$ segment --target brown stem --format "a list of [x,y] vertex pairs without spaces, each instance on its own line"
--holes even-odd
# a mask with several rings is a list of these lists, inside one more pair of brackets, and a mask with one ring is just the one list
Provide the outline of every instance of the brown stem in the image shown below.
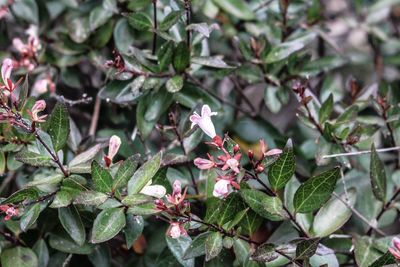
[[157,6],[157,0],[152,0],[153,4],[153,21],[155,33],[154,31],[153,35],[152,50],[152,54],[154,55],[156,51],[157,41],[157,34],[156,32],[158,28],[157,15],[157,9],[156,4]]
[[97,126],[100,113],[101,101],[100,97],[98,95],[96,98],[93,114],[91,123],[89,131],[89,136],[94,136],[96,131]]
[[57,164],[64,175],[66,177],[70,176],[69,175],[69,172],[65,169],[58,156],[57,153],[53,152],[51,148],[47,145],[37,132],[36,130],[34,134],[36,138],[40,143],[41,143],[51,156],[54,162]]
[[[189,26],[191,22],[191,5],[190,0],[185,0],[184,3],[185,3],[186,17],[186,26]],[[191,44],[191,30],[187,29],[187,44],[190,50]]]

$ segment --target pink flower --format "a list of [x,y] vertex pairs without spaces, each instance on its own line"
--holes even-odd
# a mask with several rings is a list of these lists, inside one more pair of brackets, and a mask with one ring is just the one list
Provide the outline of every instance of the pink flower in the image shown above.
[[277,148],[273,149],[272,149],[266,152],[265,155],[266,156],[274,156],[278,155],[282,153],[282,150]]
[[239,162],[241,158],[241,154],[239,153],[233,156],[233,157],[230,155],[229,154],[221,155],[218,157],[223,163],[224,164],[221,169],[224,170],[230,169],[236,173],[240,173],[239,166],[240,166]]
[[388,249],[391,254],[398,260],[400,260],[400,238],[396,237],[395,236],[392,240],[392,247],[388,247],[390,248]]
[[5,204],[7,205],[0,205],[0,211],[4,212],[6,215],[4,219],[6,221],[10,219],[10,218],[14,216],[18,216],[19,215],[19,211],[18,208],[13,208],[15,207]]
[[237,173],[239,173],[240,172],[238,166],[239,168],[239,162],[235,158],[231,158],[226,161],[227,167],[228,165],[230,169]]
[[231,181],[229,180],[223,179],[219,179],[214,186],[213,195],[215,197],[222,198],[226,198],[230,192],[230,187]]
[[209,106],[207,105],[203,105],[201,113],[201,116],[195,112],[194,113],[194,114],[190,116],[190,120],[192,123],[192,128],[196,125],[198,125],[202,130],[207,135],[212,138],[216,137],[216,134],[214,125],[211,119],[211,116],[216,115],[217,115],[217,112],[212,112]]
[[207,170],[212,168],[216,165],[214,161],[206,159],[201,158],[197,158],[194,161],[194,165],[195,163],[196,167],[202,170]]
[[177,205],[178,205],[181,203],[182,203],[186,196],[186,192],[187,188],[186,187],[182,195],[182,192],[181,194],[182,189],[181,188],[181,184],[179,180],[175,180],[173,184],[173,191],[171,196],[171,194],[167,194],[166,197],[167,201],[172,204]]
[[109,167],[112,163],[113,158],[114,158],[117,153],[119,149],[121,144],[121,140],[118,136],[114,135],[110,138],[109,143],[108,155],[104,156],[104,160],[107,167]]
[[24,54],[28,53],[29,52],[29,48],[28,45],[24,44],[20,38],[14,38],[12,41],[13,46],[19,53]]
[[46,121],[44,119],[48,116],[46,115],[39,116],[38,113],[44,110],[45,110],[46,106],[46,102],[43,100],[38,100],[40,101],[36,101],[34,105],[31,110],[32,111],[28,111],[31,117],[34,122],[42,122]]
[[167,231],[167,235],[175,239],[180,237],[181,236],[185,236],[187,235],[187,231],[184,229],[183,224],[182,224],[178,222],[172,222],[171,221],[170,226]]
[[4,88],[10,91],[12,91],[15,89],[15,85],[10,78],[14,65],[14,64],[13,60],[9,58],[5,58],[3,61],[1,69],[1,74],[2,80],[4,84],[3,86],[0,86],[0,88]]
[[40,95],[46,93],[49,89],[51,92],[55,92],[55,85],[52,80],[48,77],[47,77],[45,78],[44,78],[36,80],[33,86],[32,90],[32,94],[35,95]]

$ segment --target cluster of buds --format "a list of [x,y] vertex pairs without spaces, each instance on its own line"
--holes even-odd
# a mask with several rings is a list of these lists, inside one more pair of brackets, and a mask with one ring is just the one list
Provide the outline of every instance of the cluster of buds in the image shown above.
[[25,68],[29,71],[33,70],[35,66],[37,61],[36,59],[37,53],[41,48],[41,46],[38,35],[38,29],[36,25],[32,25],[25,31],[28,36],[27,42],[25,43],[19,38],[14,38],[12,42],[14,47],[20,55],[20,59],[16,62],[16,66]]
[[125,64],[123,59],[120,53],[115,50],[112,51],[114,57],[113,60],[109,60],[104,63],[105,67],[111,68],[115,68],[119,74],[125,71]]
[[254,154],[255,153],[251,150],[248,151],[248,156],[250,160],[250,162],[253,168],[256,173],[262,173],[264,170],[266,165],[268,165],[274,161],[282,152],[282,150],[277,148],[270,149],[269,150],[267,145],[263,139],[259,140],[260,151],[258,159],[255,158]]
[[400,260],[400,238],[396,237],[395,236],[392,240],[391,244],[392,246],[388,249],[391,254],[393,255],[396,260]]
[[6,204],[4,205],[0,205],[0,211],[6,214],[5,218],[3,219],[6,221],[14,217],[19,215],[19,211],[18,208],[17,208],[12,205]]
[[104,156],[104,160],[106,167],[110,167],[112,163],[113,159],[116,155],[121,145],[121,140],[118,136],[114,135],[110,138],[109,143],[108,154]]
[[306,81],[302,81],[298,80],[296,81],[295,81],[292,87],[293,91],[297,94],[299,98],[301,103],[305,105],[306,104],[312,100],[312,96],[306,94],[306,89],[308,86],[308,80]]
[[[187,190],[187,186],[182,192],[181,182],[177,179],[173,184],[173,190],[172,194],[168,194],[165,196],[166,202],[161,199],[156,199],[155,204],[157,209],[164,212],[173,218],[178,218],[183,216],[190,211],[190,203],[185,200]],[[187,235],[187,231],[185,230],[184,225],[188,220],[170,220],[170,226],[167,231],[167,235],[173,238],[177,238],[181,236]]]
[[[208,105],[204,105],[200,115],[195,112],[190,118],[192,123],[192,127],[196,125],[202,129],[204,133],[213,139],[213,141],[208,143],[218,148],[223,154],[216,157],[216,159],[208,153],[208,159],[202,158],[197,158],[193,161],[196,167],[202,170],[207,170],[215,168],[220,171],[215,186],[214,184],[213,196],[220,198],[226,198],[233,190],[233,188],[239,190],[240,186],[238,182],[238,177],[241,172],[240,160],[242,156],[239,145],[237,143],[229,152],[224,145],[228,137],[226,135],[223,139],[216,134],[214,125],[210,117],[218,114],[212,111]],[[283,151],[279,149],[268,150],[267,146],[263,140],[260,140],[261,156],[257,162],[254,158],[254,152],[249,151],[248,155],[255,171],[258,173],[264,172],[264,166],[263,162],[265,158],[267,158],[278,155]]]

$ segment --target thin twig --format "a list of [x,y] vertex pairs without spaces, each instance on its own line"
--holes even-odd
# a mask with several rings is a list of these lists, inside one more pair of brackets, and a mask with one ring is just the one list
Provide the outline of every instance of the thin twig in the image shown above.
[[88,94],[83,94],[81,99],[73,100],[65,98],[63,95],[52,94],[52,97],[56,99],[57,101],[69,105],[67,106],[72,106],[82,104],[89,104],[91,101],[92,103],[92,97],[88,96],[86,95]]
[[346,201],[341,198],[336,192],[331,193],[339,200],[348,208],[358,217],[364,222],[371,228],[375,230],[375,231],[383,236],[387,236],[386,235],[384,232],[377,228],[366,218],[358,211],[353,207]]
[[239,83],[239,82],[235,77],[231,77],[231,79],[234,84],[234,88],[237,93],[238,91],[238,93],[246,103],[252,111],[253,114],[255,114],[256,110],[252,104],[252,102],[250,100],[243,91],[244,91],[242,87]]
[[[191,5],[190,0],[185,0],[184,3],[185,3],[186,17],[186,26],[189,26],[191,22]],[[191,30],[189,29],[188,28],[186,32],[187,34],[187,44],[190,50],[191,44]]]
[[98,95],[96,98],[93,114],[91,123],[89,131],[89,136],[94,136],[96,132],[98,122],[100,113],[101,101],[101,99]]
[[[358,151],[354,152],[342,153],[326,155],[322,156],[322,159],[339,157],[356,156],[360,155],[369,154],[371,153],[371,150],[365,150],[363,151]],[[377,149],[376,148],[376,152],[381,153],[385,152],[396,151],[400,150],[400,146],[398,146],[394,147]]]
[[153,18],[154,30],[153,37],[152,50],[152,54],[154,55],[156,51],[157,41],[157,34],[156,32],[158,27],[157,16],[157,0],[152,0],[153,6]]

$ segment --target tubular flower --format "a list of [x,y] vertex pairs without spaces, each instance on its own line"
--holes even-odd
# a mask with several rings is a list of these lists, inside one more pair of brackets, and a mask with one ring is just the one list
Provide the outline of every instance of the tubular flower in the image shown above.
[[231,182],[229,180],[221,179],[219,181],[218,180],[214,186],[213,195],[215,197],[222,198],[226,198],[229,194],[231,190],[230,191],[230,186]]
[[2,65],[1,70],[2,85],[0,85],[0,89],[6,89],[11,92],[15,89],[16,85],[14,84],[10,78],[14,65],[14,64],[13,60],[9,58],[5,58],[3,61]]
[[196,124],[200,127],[203,132],[213,139],[216,137],[216,134],[214,125],[211,119],[211,116],[217,115],[217,112],[212,112],[209,106],[207,105],[203,105],[201,113],[201,117],[198,113],[194,112],[194,114],[190,116],[190,120],[192,123],[192,129]]
[[199,158],[194,159],[194,163],[196,167],[202,170],[207,170],[212,168],[216,166],[216,163],[212,160],[211,156],[209,161],[209,159]]
[[181,190],[181,183],[179,180],[175,180],[173,184],[173,191],[171,196],[171,194],[167,194],[166,197],[167,201],[172,204],[177,205],[178,205],[183,202],[186,196],[186,192],[187,188],[186,187],[182,195]]
[[391,254],[398,260],[400,260],[400,238],[396,237],[395,236],[392,240],[392,246],[388,249]]
[[32,108],[31,111],[28,111],[31,117],[34,122],[45,122],[45,120],[44,120],[47,116],[48,115],[43,115],[39,116],[38,113],[44,110],[45,110],[46,106],[46,102],[43,100],[38,100],[40,101],[36,101],[36,102]]
[[5,213],[6,215],[4,219],[6,221],[10,219],[10,218],[14,216],[18,216],[19,214],[19,209],[9,205],[0,205],[0,211]]
[[187,231],[184,228],[182,223],[178,222],[171,222],[169,227],[167,231],[167,235],[171,237],[172,238],[176,239],[180,237],[181,236],[185,236],[187,235]]
[[222,155],[218,157],[223,163],[224,164],[221,169],[224,170],[230,169],[236,173],[240,173],[239,166],[240,168],[240,166],[239,162],[241,158],[241,154],[239,153],[238,153],[232,157],[228,154]]
[[117,153],[119,149],[121,144],[121,140],[118,136],[114,135],[110,138],[109,142],[109,146],[108,155],[104,156],[104,159],[107,167],[109,167],[111,164],[113,159]]

